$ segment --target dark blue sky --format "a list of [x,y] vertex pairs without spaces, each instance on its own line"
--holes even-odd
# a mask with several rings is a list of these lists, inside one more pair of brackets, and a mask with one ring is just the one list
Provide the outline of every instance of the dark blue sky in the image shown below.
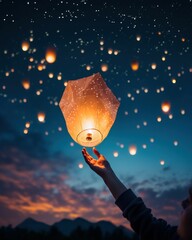
[[[63,117],[58,105],[68,80],[78,79],[100,72],[107,84],[119,100],[120,104],[116,120],[107,138],[97,148],[106,156],[117,174],[127,187],[131,186],[135,192],[141,195],[157,217],[163,217],[173,224],[177,223],[177,217],[180,211],[180,202],[187,194],[187,188],[191,182],[192,157],[192,97],[191,93],[192,61],[191,35],[192,23],[191,17],[192,9],[192,1],[116,1],[93,1],[89,0],[75,1],[18,1],[0,0],[0,27],[1,31],[0,46],[0,134],[0,210],[3,216],[0,221],[0,225],[17,224],[25,218],[30,216],[50,224],[63,218],[83,217],[95,222],[100,219],[110,220],[117,224],[125,224],[120,212],[114,205],[113,200],[103,183],[84,163],[81,154],[81,147],[71,139],[67,131]],[[53,65],[45,62],[45,52],[50,47],[54,47],[57,57]],[[164,113],[161,108],[162,102],[169,102],[171,106],[169,113]],[[132,71],[131,64],[134,60],[140,64],[137,71]],[[28,51],[23,51],[21,45],[24,40],[30,44]],[[45,115],[45,122],[39,122],[37,115],[42,111]],[[27,79],[31,86],[27,91],[23,86],[23,81]],[[130,154],[129,149],[133,144],[137,150],[135,155]],[[102,64],[107,64],[108,70],[104,73],[101,68]],[[40,63],[45,68],[41,71],[37,70]]]

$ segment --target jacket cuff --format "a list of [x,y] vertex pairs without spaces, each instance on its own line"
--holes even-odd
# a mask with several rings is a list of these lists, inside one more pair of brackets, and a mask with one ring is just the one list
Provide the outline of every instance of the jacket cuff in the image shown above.
[[122,211],[123,213],[124,211],[130,203],[132,201],[136,199],[137,197],[133,192],[131,189],[129,189],[127,190],[121,194],[115,202],[115,203]]

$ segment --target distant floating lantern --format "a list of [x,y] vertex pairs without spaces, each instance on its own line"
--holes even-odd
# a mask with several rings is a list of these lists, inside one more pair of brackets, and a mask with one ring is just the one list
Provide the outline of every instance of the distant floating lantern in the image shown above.
[[22,82],[22,84],[23,88],[27,90],[30,89],[30,81],[28,79],[24,79]]
[[37,69],[39,70],[37,71],[42,71],[44,68],[42,64],[38,64]]
[[134,59],[131,63],[131,68],[133,71],[137,71],[139,68],[139,62],[135,60]]
[[45,58],[47,62],[52,64],[53,63],[56,61],[56,50],[53,48],[48,48],[45,55]]
[[38,117],[38,121],[43,123],[44,121],[45,123],[45,113],[41,112],[37,114],[39,115],[36,117]]
[[136,38],[137,41],[140,41],[141,40],[141,36],[139,35],[137,35]]
[[29,42],[27,41],[23,41],[21,45],[23,51],[28,51],[28,50],[30,46]]
[[65,119],[67,128],[69,133],[74,140],[82,146],[91,147],[95,146],[102,142],[107,136],[115,120],[117,112],[119,106],[119,102],[116,98],[112,92],[107,86],[100,73],[77,80],[69,81],[66,87],[60,102],[59,105]]
[[135,145],[131,145],[130,147],[129,145],[129,151],[130,155],[135,155],[137,152],[137,147]]
[[91,70],[91,66],[90,65],[86,65],[86,70],[89,71]]
[[161,108],[164,113],[168,113],[170,111],[171,105],[169,102],[164,102],[161,104]]
[[109,48],[111,49],[108,49],[108,54],[112,55],[111,54],[113,53],[113,49]]
[[104,72],[106,72],[108,69],[108,65],[106,64],[102,64],[101,66],[101,70]]
[[156,63],[152,63],[151,66],[151,67],[154,71],[157,67]]

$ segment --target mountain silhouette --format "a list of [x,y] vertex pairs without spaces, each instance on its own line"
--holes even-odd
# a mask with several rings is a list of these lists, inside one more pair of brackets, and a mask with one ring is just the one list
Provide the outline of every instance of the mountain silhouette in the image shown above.
[[94,223],[88,221],[88,220],[81,218],[77,218],[73,220],[67,219],[62,219],[61,221],[57,222],[52,225],[49,225],[31,218],[28,218],[16,226],[16,228],[25,229],[29,231],[40,232],[49,232],[53,226],[55,228],[64,235],[68,236],[79,227],[83,230],[87,230],[92,227],[92,228],[96,228],[98,227],[100,228],[102,233],[105,234],[107,233],[112,234],[115,230],[120,229],[127,237],[131,237],[133,236],[133,232],[123,226],[118,226],[118,227],[112,223],[108,221],[101,221]]
[[28,218],[26,219],[15,227],[25,229],[27,230],[37,232],[48,232],[50,229],[50,225],[44,223],[39,221],[37,221],[32,218]]

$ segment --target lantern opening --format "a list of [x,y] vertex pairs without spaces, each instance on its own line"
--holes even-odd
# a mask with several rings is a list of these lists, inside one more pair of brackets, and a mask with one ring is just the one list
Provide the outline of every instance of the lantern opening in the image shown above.
[[88,128],[90,129],[86,129],[82,131],[78,134],[76,139],[79,144],[84,146],[91,147],[98,145],[103,139],[103,136],[100,131],[94,128]]

